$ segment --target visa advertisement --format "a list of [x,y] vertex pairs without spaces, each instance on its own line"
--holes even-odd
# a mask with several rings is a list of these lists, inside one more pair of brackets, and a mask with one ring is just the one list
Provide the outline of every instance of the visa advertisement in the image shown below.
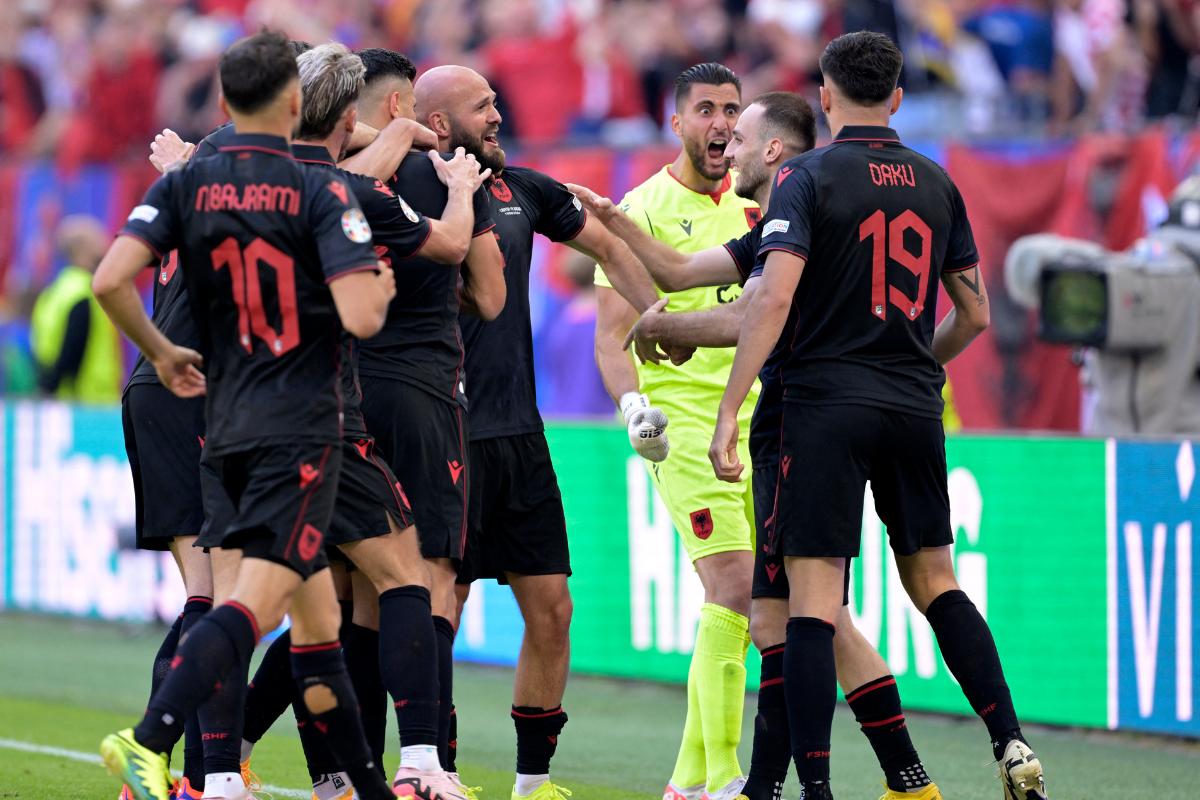
[[[1041,437],[959,436],[947,442],[955,562],[960,582],[992,627],[1020,716],[1031,721],[1200,737],[1196,706],[1197,652],[1195,527],[1200,521],[1200,487],[1195,487],[1197,454],[1191,441],[1135,442]],[[122,620],[172,619],[185,597],[168,555],[133,551],[134,500],[122,440],[119,411],[27,402],[0,405],[0,609]],[[620,427],[599,423],[556,423],[546,430],[566,505],[573,569],[572,669],[580,672],[628,678],[681,682],[686,678],[703,593],[668,514]],[[940,656],[932,630],[904,595],[882,523],[874,513],[869,488],[865,497],[861,554],[852,567],[851,612],[862,633],[877,646],[898,678],[906,708],[969,714],[970,709]],[[524,628],[508,587],[483,581],[474,586],[455,642],[458,659],[513,665]],[[750,649],[747,686],[758,685],[757,655]]]

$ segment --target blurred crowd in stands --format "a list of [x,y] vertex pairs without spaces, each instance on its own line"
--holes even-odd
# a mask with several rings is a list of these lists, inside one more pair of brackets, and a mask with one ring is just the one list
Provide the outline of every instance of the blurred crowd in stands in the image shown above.
[[[786,88],[816,98],[818,56],[827,40],[846,30],[871,29],[891,34],[905,52],[905,101],[895,124],[909,140],[940,147],[948,142],[1055,144],[1083,134],[1128,134],[1158,124],[1168,133],[1190,131],[1200,105],[1200,0],[3,0],[0,21],[0,390],[65,396],[64,369],[84,356],[77,333],[101,322],[77,290],[97,256],[74,215],[91,214],[110,232],[153,177],[145,163],[149,141],[164,126],[195,142],[220,122],[215,66],[227,44],[266,25],[313,44],[336,39],[352,47],[383,46],[406,52],[421,69],[450,62],[472,66],[486,75],[500,94],[504,146],[526,162],[568,147],[597,145],[606,152],[669,153],[673,79],[683,68],[702,61],[724,61],[742,77],[746,101],[763,91]],[[560,255],[548,272],[544,253],[534,260],[535,328],[541,397],[549,413],[611,414],[590,357],[595,302],[590,290],[590,265]],[[612,164],[608,190],[619,192],[645,177],[619,155]],[[50,331],[29,333],[36,297],[49,293],[42,306]],[[1115,153],[1129,149],[1118,135],[1108,145]],[[39,348],[52,355],[50,363],[34,364]],[[126,345],[121,360],[130,368],[133,354]]]
[[476,67],[491,79],[505,105],[507,134],[527,144],[598,142],[616,146],[641,144],[661,137],[672,81],[682,68],[705,59],[726,62],[743,77],[748,97],[772,88],[814,92],[817,58],[825,42],[842,31],[866,28],[890,33],[903,47],[908,61],[904,75],[912,122],[945,135],[1065,134],[1081,130],[1136,128],[1146,121],[1169,117],[1193,118],[1200,99],[1200,4],[1195,0],[5,0],[0,35],[0,153],[54,155],[64,166],[144,153],[147,136],[169,124],[186,137],[198,137],[219,121],[213,68],[221,49],[248,31],[268,24],[306,41],[341,40],[352,47],[385,46],[406,52],[421,67],[453,62]]

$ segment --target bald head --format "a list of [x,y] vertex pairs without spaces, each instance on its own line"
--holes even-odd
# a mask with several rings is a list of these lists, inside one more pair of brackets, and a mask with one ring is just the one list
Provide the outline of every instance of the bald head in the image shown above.
[[95,270],[108,247],[110,237],[98,219],[89,215],[73,215],[65,218],[60,222],[55,232],[56,244],[63,255],[69,263],[91,271]]
[[503,170],[505,154],[499,145],[498,132],[502,118],[496,107],[496,95],[485,78],[473,69],[456,65],[444,65],[425,71],[414,84],[415,110],[418,121],[426,125],[438,135],[441,150],[450,151],[460,146],[475,156],[480,163],[499,174]]

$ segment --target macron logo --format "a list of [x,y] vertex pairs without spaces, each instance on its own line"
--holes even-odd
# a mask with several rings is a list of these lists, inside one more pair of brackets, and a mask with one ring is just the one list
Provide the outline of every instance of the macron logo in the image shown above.
[[764,225],[762,235],[763,238],[775,233],[787,233],[790,227],[790,220],[776,219],[768,222]]
[[791,167],[782,167],[777,174],[776,183],[776,187],[780,186],[790,175],[795,169]]

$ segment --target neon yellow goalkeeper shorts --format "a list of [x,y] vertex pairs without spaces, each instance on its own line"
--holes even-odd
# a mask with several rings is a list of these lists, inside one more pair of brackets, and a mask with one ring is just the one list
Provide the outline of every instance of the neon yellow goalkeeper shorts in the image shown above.
[[692,562],[715,553],[754,550],[754,533],[753,498],[750,476],[752,471],[747,440],[747,427],[743,425],[739,442],[739,458],[744,466],[743,481],[733,484],[716,479],[708,455],[713,431],[712,426],[697,424],[682,413],[670,413],[668,433],[670,449],[667,459],[659,464],[644,462]]

